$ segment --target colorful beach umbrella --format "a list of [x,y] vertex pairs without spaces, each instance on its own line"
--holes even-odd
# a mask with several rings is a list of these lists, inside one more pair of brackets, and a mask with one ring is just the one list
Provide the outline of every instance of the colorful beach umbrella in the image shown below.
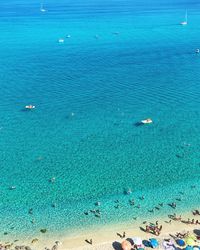
[[183,239],[179,239],[175,242],[180,246],[185,246],[185,241]]
[[166,250],[174,250],[176,248],[173,246],[168,246],[163,248]]
[[173,242],[171,240],[169,241],[164,240],[163,243],[163,248],[166,250],[174,250],[175,248]]
[[199,246],[195,246],[194,245],[193,250],[200,250],[200,247]]
[[195,239],[194,241],[193,237],[188,237],[185,239],[185,243],[190,246],[194,246],[195,244]]
[[139,237],[136,237],[132,238],[132,239],[135,245],[140,246],[142,246],[142,239]]
[[194,234],[190,234],[185,238],[192,238],[194,240],[198,239],[197,238]]
[[159,247],[157,246],[159,245],[157,240],[155,238],[151,238],[150,240],[149,238],[150,244],[152,247],[153,248]]
[[124,240],[121,244],[122,249],[125,250],[131,250],[132,247],[130,242],[126,240]]

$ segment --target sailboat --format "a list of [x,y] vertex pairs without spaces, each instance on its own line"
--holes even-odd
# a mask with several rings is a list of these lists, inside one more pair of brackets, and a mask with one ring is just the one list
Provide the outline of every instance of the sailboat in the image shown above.
[[187,14],[187,9],[185,15],[185,20],[179,24],[183,25],[187,25],[188,24],[188,20],[186,19],[188,19]]
[[45,10],[42,2],[40,8],[41,13],[42,12],[46,12],[46,8]]

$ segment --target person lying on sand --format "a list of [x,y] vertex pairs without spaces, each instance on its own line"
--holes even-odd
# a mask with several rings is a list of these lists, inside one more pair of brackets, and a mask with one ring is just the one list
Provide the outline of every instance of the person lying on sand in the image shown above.
[[92,239],[89,240],[87,239],[84,241],[91,245],[93,244],[93,243]]
[[179,232],[175,234],[175,237],[180,238],[184,238],[188,236],[189,235],[189,231],[185,233],[179,233]]
[[117,233],[117,237],[118,236],[122,239],[126,237],[126,233],[124,231],[123,234]]

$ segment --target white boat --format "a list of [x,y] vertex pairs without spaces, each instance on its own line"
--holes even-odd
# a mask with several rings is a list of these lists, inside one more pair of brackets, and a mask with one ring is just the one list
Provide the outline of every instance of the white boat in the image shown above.
[[188,24],[188,20],[187,9],[185,15],[185,20],[179,24],[183,25],[187,25]]
[[148,118],[146,119],[141,121],[142,124],[149,124],[153,122],[152,119]]
[[196,49],[196,53],[200,53],[200,49]]
[[44,9],[43,4],[44,3],[41,3],[40,10],[42,12],[46,12],[46,9]]
[[61,38],[57,41],[60,43],[64,43],[64,39],[62,38]]
[[28,109],[35,109],[35,106],[31,105],[26,105],[25,108]]
[[71,38],[71,35],[67,35],[66,38]]

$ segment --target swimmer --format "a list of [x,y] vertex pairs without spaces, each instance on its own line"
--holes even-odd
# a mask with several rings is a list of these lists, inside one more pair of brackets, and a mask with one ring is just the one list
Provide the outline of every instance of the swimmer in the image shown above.
[[49,182],[54,183],[56,179],[57,178],[53,177],[49,180]]

